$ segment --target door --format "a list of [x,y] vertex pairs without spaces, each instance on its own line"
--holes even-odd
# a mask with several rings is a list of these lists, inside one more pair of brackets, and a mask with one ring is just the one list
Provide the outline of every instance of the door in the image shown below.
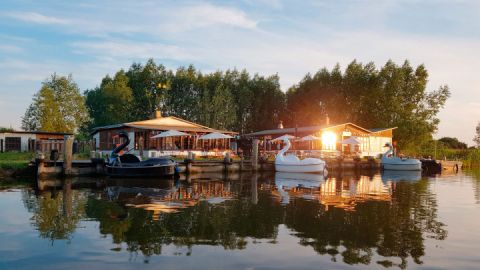
[[6,137],[5,140],[5,150],[6,152],[11,151],[21,151],[21,138],[19,137]]

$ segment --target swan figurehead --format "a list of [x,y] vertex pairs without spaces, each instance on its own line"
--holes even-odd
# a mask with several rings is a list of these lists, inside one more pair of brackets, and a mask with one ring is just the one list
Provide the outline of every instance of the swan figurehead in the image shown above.
[[390,156],[388,155],[393,155],[394,150],[392,144],[388,142],[387,142],[384,147],[388,147],[390,149],[388,150],[383,154],[382,158],[387,158]]

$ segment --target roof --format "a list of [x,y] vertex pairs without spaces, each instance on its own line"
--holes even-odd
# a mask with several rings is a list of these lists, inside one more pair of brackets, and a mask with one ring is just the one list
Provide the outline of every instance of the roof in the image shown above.
[[198,124],[177,117],[171,116],[163,117],[152,119],[119,124],[111,125],[104,126],[95,128],[92,133],[93,134],[101,130],[121,128],[122,127],[130,127],[139,129],[156,130],[171,130],[197,132],[216,132],[223,133],[236,134],[236,132],[218,130],[211,128]]
[[294,133],[296,128],[296,132],[303,133],[313,133],[318,132],[324,129],[327,129],[344,125],[351,125],[363,130],[367,133],[371,133],[373,132],[369,130],[352,123],[349,122],[347,123],[331,125],[313,126],[308,126],[293,128],[274,129],[270,130],[264,130],[243,135],[245,136],[253,136],[274,135],[292,133]]
[[2,131],[0,133],[21,134],[32,134],[49,135],[73,135],[73,133],[54,132],[39,131]]
[[373,133],[375,133],[388,130],[396,129],[398,127],[394,127],[390,128],[370,128],[369,130]]

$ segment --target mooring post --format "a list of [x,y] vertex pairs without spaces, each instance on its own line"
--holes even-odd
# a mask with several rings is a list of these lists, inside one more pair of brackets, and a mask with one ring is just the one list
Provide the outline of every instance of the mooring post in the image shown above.
[[36,158],[35,160],[37,169],[36,171],[36,175],[37,179],[41,176],[44,171],[44,169],[45,163],[44,165],[45,159],[45,155],[43,153],[39,153]]
[[187,175],[191,172],[192,162],[193,164],[194,155],[193,153],[189,151],[187,154],[187,158],[184,160],[185,164],[185,174]]
[[64,175],[70,175],[72,174],[72,170],[73,150],[73,141],[74,137],[70,135],[65,135],[64,140],[64,161],[63,165]]
[[258,148],[259,140],[257,139],[253,139],[252,146],[252,170],[256,171],[258,168]]
[[224,158],[224,172],[227,173],[228,173],[228,166],[230,165],[231,161],[230,153],[228,152],[226,152]]

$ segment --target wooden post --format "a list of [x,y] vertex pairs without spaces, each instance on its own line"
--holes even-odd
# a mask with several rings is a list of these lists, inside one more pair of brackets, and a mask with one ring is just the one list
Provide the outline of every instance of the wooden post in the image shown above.
[[36,174],[36,179],[39,179],[42,174],[43,173],[45,164],[44,163],[45,159],[45,155],[43,153],[39,153],[37,157],[35,161],[36,161],[36,165],[37,169]]
[[73,141],[74,137],[70,135],[66,135],[64,138],[64,164],[63,162],[64,175],[71,175],[72,173],[72,169],[73,149]]
[[252,170],[256,171],[258,168],[258,146],[259,140],[257,139],[253,139],[252,152]]

